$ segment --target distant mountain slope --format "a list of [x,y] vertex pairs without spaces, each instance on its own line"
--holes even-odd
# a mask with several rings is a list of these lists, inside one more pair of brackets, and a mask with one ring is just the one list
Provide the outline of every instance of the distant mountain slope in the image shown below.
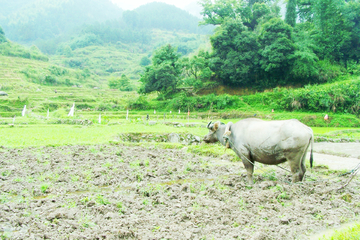
[[3,32],[1,25],[0,28],[0,55],[17,57],[45,61],[45,62],[49,60],[47,56],[46,56],[35,46],[28,48],[16,43],[9,41],[8,40],[5,35],[4,30]]
[[191,33],[195,33],[206,34],[211,33],[211,27],[199,27],[198,24],[200,20],[196,17],[190,14],[186,11],[171,5],[159,2],[153,2],[141,6],[133,11],[128,11],[124,12],[123,17],[124,21],[131,25],[136,26],[142,28],[149,28],[153,29],[155,28],[172,31],[174,30],[178,31],[180,30],[185,31]]
[[[145,44],[138,42],[125,43],[121,42],[101,44],[89,43],[82,46],[74,46],[74,40],[79,40],[83,38],[75,38],[72,41],[63,43],[59,49],[58,54],[50,56],[50,62],[60,66],[81,69],[87,69],[91,72],[105,78],[109,76],[120,76],[125,73],[131,80],[138,80],[143,69],[140,63],[143,57],[150,59],[153,51],[163,45],[168,44],[178,47],[178,51],[185,55],[195,52],[200,48],[205,48],[209,42],[208,37],[204,35],[177,32],[155,29],[149,32],[152,40]],[[101,39],[107,39],[99,35],[95,35]]]
[[120,18],[122,11],[116,5],[112,4],[110,0],[32,0],[28,1],[18,0],[0,0],[1,10],[0,25],[2,25],[10,40],[23,42],[27,43],[32,42],[38,39],[50,39],[60,35],[86,23],[100,22],[112,19]]
[[36,1],[37,0],[0,0],[0,7],[1,5],[0,12],[0,20],[2,17],[4,18],[11,14],[11,13],[16,11],[22,8],[27,6],[27,5]]

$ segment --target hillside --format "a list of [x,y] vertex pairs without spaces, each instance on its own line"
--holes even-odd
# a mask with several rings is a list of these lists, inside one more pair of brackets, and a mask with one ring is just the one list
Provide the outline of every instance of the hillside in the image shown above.
[[28,48],[8,40],[0,27],[0,90],[19,90],[30,91],[38,88],[42,85],[55,86],[64,85],[68,86],[77,85],[75,86],[83,85],[91,87],[100,86],[101,83],[96,75],[91,74],[89,71],[77,70],[69,69],[57,66],[49,63],[49,58],[45,55],[35,46]]
[[[40,113],[45,113],[49,108],[52,112],[58,110],[58,116],[66,116],[68,110],[73,103],[76,102],[77,109],[108,110],[116,110],[123,109],[129,99],[135,99],[134,93],[123,93],[118,90],[108,90],[106,82],[103,89],[94,75],[88,75],[83,71],[58,67],[46,62],[16,57],[0,56],[0,91],[4,91],[9,95],[0,98],[0,116],[3,117],[19,116],[24,105],[33,112]],[[50,85],[45,82],[41,84],[37,80],[41,77],[58,80]],[[65,84],[58,84],[67,79],[72,83],[69,87]]]
[[[100,0],[88,1],[85,8],[82,6],[83,0],[72,0],[68,1],[62,0],[53,1],[43,0],[36,0],[25,3],[23,7],[15,8],[24,2],[18,0],[11,4],[7,2],[1,11],[2,17],[0,21],[8,38],[28,44],[34,44],[43,52],[48,54],[51,63],[65,67],[84,70],[99,76],[103,79],[114,76],[126,75],[131,79],[135,80],[139,79],[145,65],[141,61],[149,62],[155,49],[167,43],[177,47],[179,52],[183,55],[194,53],[201,47],[208,46],[209,41],[205,33],[212,33],[212,27],[198,27],[199,19],[180,9],[168,4],[155,2],[144,5],[132,11],[125,11],[122,15],[120,10],[109,3],[99,7]],[[26,27],[27,31],[19,31]],[[96,17],[93,16],[96,8]],[[43,32],[44,28],[48,33]]]
[[9,41],[6,36],[0,25],[0,55],[7,56],[12,56],[25,58],[30,59],[34,59],[43,61],[47,61],[49,60],[47,56],[42,53],[36,46],[33,46],[29,48],[27,48],[19,44]]
[[[208,38],[204,35],[179,33],[159,30],[153,30],[148,34],[152,35],[151,40],[148,44],[138,43],[124,43],[92,44],[81,48],[77,48],[68,53],[66,51],[62,51],[59,55],[54,55],[50,56],[50,62],[65,67],[69,67],[81,69],[88,69],[95,74],[104,77],[125,74],[131,79],[138,80],[143,70],[143,66],[141,66],[141,59],[145,57],[150,60],[153,51],[159,47],[166,44],[171,44],[178,47],[178,51],[185,55],[197,51],[198,48],[205,48],[209,42]],[[63,44],[65,50],[67,44],[71,45],[71,42]]]

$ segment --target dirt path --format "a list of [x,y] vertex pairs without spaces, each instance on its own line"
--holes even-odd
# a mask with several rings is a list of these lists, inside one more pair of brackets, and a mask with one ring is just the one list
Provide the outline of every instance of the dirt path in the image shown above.
[[329,167],[329,169],[334,170],[351,170],[355,168],[360,162],[360,159],[356,158],[341,157],[327,154],[324,154],[314,153],[314,165],[325,165]]
[[358,158],[360,157],[360,143],[335,143],[323,142],[319,142],[314,144],[314,147],[315,151],[325,152],[335,154],[347,156],[347,157]]
[[315,153],[314,154],[314,164],[317,165],[322,164],[320,165],[325,165],[329,167],[329,169],[336,170],[350,170],[357,166],[360,162],[360,143],[333,143],[321,142],[319,143],[315,143],[314,148]]

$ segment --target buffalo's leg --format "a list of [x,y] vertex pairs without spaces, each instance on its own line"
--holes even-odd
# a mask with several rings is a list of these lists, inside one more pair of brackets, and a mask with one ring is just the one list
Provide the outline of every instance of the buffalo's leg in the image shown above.
[[302,173],[300,177],[300,181],[302,181],[304,178],[306,170],[305,163],[307,151],[309,146],[308,145],[305,149],[301,158],[300,167],[301,165],[301,171]]
[[302,181],[305,171],[306,171],[303,159],[304,156],[302,152],[288,158],[292,174],[292,183]]
[[254,165],[254,161],[251,160],[250,157],[247,156],[247,159],[242,159],[243,164],[247,172],[247,180],[249,184],[253,184],[253,179]]
[[301,175],[299,177],[301,182],[304,178],[305,172],[306,172],[306,168],[304,162],[305,162],[304,159],[302,159],[301,164]]
[[304,162],[301,162],[301,170],[300,181],[304,180],[305,172],[306,172],[306,168]]
[[292,176],[292,183],[298,182],[302,180],[302,170],[298,167],[294,167],[296,168],[291,168]]

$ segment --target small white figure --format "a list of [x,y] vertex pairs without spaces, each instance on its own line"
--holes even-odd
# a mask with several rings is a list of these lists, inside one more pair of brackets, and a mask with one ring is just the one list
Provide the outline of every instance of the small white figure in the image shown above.
[[75,103],[73,103],[73,106],[72,106],[68,115],[69,116],[73,116],[74,114]]
[[24,107],[22,111],[22,116],[25,116],[26,110],[26,105],[24,105]]

